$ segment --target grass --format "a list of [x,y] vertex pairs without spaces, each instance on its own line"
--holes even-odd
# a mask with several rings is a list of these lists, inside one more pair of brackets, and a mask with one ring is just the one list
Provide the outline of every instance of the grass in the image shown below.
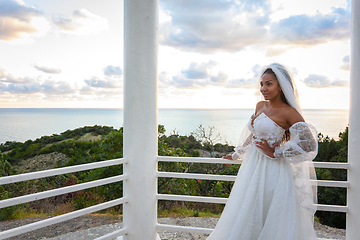
[[[10,219],[20,219],[40,217],[51,217],[63,214],[70,212],[74,210],[71,204],[60,204],[51,211],[45,212],[42,210],[38,211],[34,209],[20,205],[19,205],[14,213]],[[180,217],[210,217],[219,218],[221,215],[221,213],[214,213],[210,211],[201,211],[190,209],[178,207],[179,208],[175,208],[168,210],[158,210],[158,216],[163,218],[167,217],[171,218]],[[91,216],[97,216],[102,217],[115,218],[122,217],[120,211],[111,208],[109,209],[98,212],[89,214]]]
[[6,220],[19,219],[33,218],[40,217],[44,217],[44,218],[49,216],[49,214],[42,211],[40,211],[40,212],[33,209],[27,208],[21,205],[17,207],[15,212],[10,216],[12,217]]
[[172,218],[179,217],[213,217],[217,218],[221,216],[221,213],[214,213],[210,211],[200,211],[191,209],[183,208],[177,207],[179,208],[173,208],[169,210],[158,210],[158,216],[161,217],[168,217]]

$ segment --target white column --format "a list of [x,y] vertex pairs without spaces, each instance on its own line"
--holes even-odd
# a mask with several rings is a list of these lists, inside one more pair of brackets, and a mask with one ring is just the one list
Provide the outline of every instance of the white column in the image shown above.
[[124,174],[128,175],[128,180],[124,181],[124,195],[128,200],[123,209],[123,223],[129,233],[123,237],[127,240],[155,240],[157,237],[156,229],[157,217],[157,202],[156,198],[157,188],[157,181],[156,177],[157,167],[158,136],[157,125],[157,66],[158,44],[158,0],[124,0],[124,127],[124,157],[128,158],[128,163],[124,165]]
[[360,0],[352,0],[351,25],[352,23],[351,34],[351,66],[350,89],[350,111],[349,134],[349,145],[348,160],[349,164],[348,177],[349,184],[348,193],[348,203],[349,211],[347,214],[346,239],[351,240],[359,239],[360,215],[360,206],[359,202],[360,198],[360,127]]

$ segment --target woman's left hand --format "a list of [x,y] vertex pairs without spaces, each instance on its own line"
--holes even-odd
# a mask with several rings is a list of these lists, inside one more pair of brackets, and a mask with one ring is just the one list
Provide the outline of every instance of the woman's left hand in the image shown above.
[[260,148],[265,154],[272,158],[274,158],[274,149],[276,145],[275,143],[272,149],[272,147],[271,147],[265,139],[260,139],[256,141],[255,142],[256,147]]
[[233,160],[232,155],[230,154],[226,154],[228,155],[221,157],[224,159]]

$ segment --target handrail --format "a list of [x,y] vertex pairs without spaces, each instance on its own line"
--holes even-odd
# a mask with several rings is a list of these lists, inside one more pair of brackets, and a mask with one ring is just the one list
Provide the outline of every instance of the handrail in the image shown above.
[[340,169],[349,169],[349,165],[348,163],[336,162],[313,162],[315,168],[323,168]]
[[209,234],[211,234],[212,233],[214,229],[205,228],[193,227],[180,226],[172,225],[161,224],[157,224],[156,226],[158,230],[160,230],[174,232],[178,231],[192,233]]
[[81,216],[87,214],[99,211],[108,208],[122,204],[128,200],[124,197],[122,198],[116,199],[114,200],[99,204],[86,208],[68,213],[47,219],[33,223],[22,226],[5,231],[1,232],[0,233],[0,239],[4,239],[41,228],[61,222]]
[[209,180],[229,181],[234,181],[236,180],[236,176],[232,175],[215,175],[207,174],[189,173],[169,172],[158,172],[156,177],[175,178],[194,179]]
[[339,212],[348,213],[349,209],[348,206],[332,205],[319,204],[315,204],[317,208],[317,210],[322,211],[328,211]]
[[158,156],[157,159],[160,162],[185,162],[204,163],[211,163],[230,164],[241,164],[242,162],[242,160],[229,160],[221,158],[211,158],[193,157],[181,157],[163,156]]
[[56,196],[81,190],[99,186],[112,183],[121,181],[126,179],[126,176],[122,175],[118,175],[120,176],[116,176],[102,179],[88,182],[74,185],[55,189],[50,190],[18,197],[2,200],[0,202],[0,209],[3,208],[15,205],[24,203],[38,200],[50,197]]
[[157,199],[160,200],[168,200],[183,201],[194,202],[213,203],[217,203],[224,204],[227,202],[227,198],[213,197],[194,196],[182,195],[164,194],[157,194]]
[[100,237],[95,239],[96,240],[105,240],[114,239],[112,238],[116,237],[127,234],[127,228],[122,228],[120,229],[115,231]]
[[[158,177],[173,178],[194,179],[208,180],[227,181],[234,181],[236,180],[236,176],[232,175],[216,175],[206,174],[188,173],[168,172],[158,172],[157,175]],[[320,180],[312,180],[312,182],[316,181],[317,185],[317,186],[336,187],[347,188],[350,184],[346,181],[340,181]]]
[[[212,158],[192,157],[180,157],[162,156],[158,156],[157,158],[159,162],[183,162],[204,163],[210,163],[231,164],[241,164],[243,160],[229,160],[221,158]],[[345,169],[349,169],[349,164],[347,163],[335,162],[313,162],[315,168],[328,168]]]
[[127,162],[126,158],[120,158],[118,159],[109,160],[105,161],[97,162],[66,167],[41,171],[22,174],[14,175],[3,177],[0,178],[0,185],[8,184],[13,183],[36,179],[53,176],[58,175],[75,172],[83,171],[98,168],[116,165],[122,164]]
[[[228,198],[211,197],[195,196],[182,195],[164,194],[157,194],[157,199],[160,200],[168,200],[179,201],[196,202],[211,203],[215,203],[226,204]],[[346,206],[331,205],[319,204],[315,204],[318,210],[325,211],[347,212],[348,212],[348,207]]]
[[[349,186],[349,182],[347,181],[339,181],[323,180],[316,180],[317,183],[317,186],[328,187],[333,187],[348,188]],[[311,182],[315,181],[315,180],[311,180]]]

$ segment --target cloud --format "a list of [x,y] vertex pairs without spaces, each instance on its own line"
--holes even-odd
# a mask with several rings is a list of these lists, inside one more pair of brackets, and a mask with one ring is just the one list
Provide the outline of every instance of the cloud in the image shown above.
[[41,93],[47,96],[68,94],[72,94],[76,92],[76,90],[71,87],[68,83],[62,81],[56,82],[49,81],[45,81],[44,83],[35,82],[27,83],[11,83],[7,85],[4,84],[0,85],[0,93],[21,94],[32,94]]
[[245,78],[233,79],[229,79],[227,73],[221,70],[219,70],[220,66],[216,61],[210,60],[210,61],[201,63],[193,62],[190,64],[188,68],[182,70],[179,74],[172,76],[166,72],[161,72],[159,75],[159,88],[166,89],[172,86],[173,87],[183,89],[196,89],[209,87],[214,86],[219,86],[225,88],[235,88],[254,89],[255,87],[259,71],[262,67],[257,64],[253,66],[250,70],[247,75],[253,75],[253,77]]
[[293,16],[281,20],[271,25],[270,31],[272,36],[272,41],[276,43],[296,45],[305,45],[309,46],[324,43],[331,41],[349,39],[350,35],[350,11],[343,9],[334,9],[332,13],[326,15],[318,14],[311,16],[305,14]]
[[166,45],[190,51],[212,52],[221,51],[225,51],[232,52],[241,50],[248,46],[262,42],[267,32],[265,26],[269,20],[269,6],[266,0],[250,1],[227,1],[207,0],[191,1],[193,0],[176,1],[164,0],[160,2],[162,10],[170,16],[169,21],[165,21],[160,27],[160,43]]
[[231,79],[226,83],[225,87],[228,88],[235,88],[254,89],[256,86],[256,84],[259,73],[262,68],[263,67],[258,64],[256,64],[250,69],[249,74],[250,76],[252,73],[253,77],[247,78]]
[[7,92],[13,94],[31,94],[41,92],[41,87],[39,83],[12,83],[6,86],[4,84],[0,90],[2,92]]
[[226,82],[228,78],[228,76],[225,72],[219,71],[218,75],[216,76],[211,76],[210,81],[214,83],[218,83],[218,84]]
[[215,0],[201,0],[197,1],[187,0],[180,1],[162,0],[160,3],[163,20],[160,25],[160,34],[159,38],[161,44],[187,51],[193,51],[205,53],[212,53],[221,51],[230,52],[238,52],[248,47],[265,48],[267,56],[276,56],[285,52],[292,46],[312,46],[332,41],[342,40],[350,38],[350,1],[345,8],[333,8],[329,14],[324,15],[319,12],[314,15],[308,15],[304,14],[291,16],[275,22],[271,22],[271,13],[270,1],[266,0],[259,0],[253,1],[247,0],[243,1],[229,0],[225,1]]
[[53,74],[57,74],[61,73],[61,70],[56,68],[53,68],[45,66],[40,66],[36,64],[34,66],[37,70],[47,73]]
[[29,7],[24,4],[14,0],[0,0],[0,40],[7,41],[13,41],[18,40],[18,42],[28,42],[32,41],[32,38],[38,36],[43,36],[50,28],[49,22],[45,19],[44,14],[40,11],[33,7]]
[[170,84],[173,82],[172,77],[171,75],[170,77],[170,74],[164,71],[162,72],[160,72],[158,76],[158,85],[159,89],[168,89],[169,86],[173,84]]
[[256,78],[258,77],[259,73],[262,68],[262,66],[258,64],[254,65],[251,69],[252,74],[253,72],[253,77]]
[[[87,87],[98,88],[119,88],[121,87],[119,81],[117,80],[112,79],[106,80],[102,80],[97,77],[94,77],[93,75],[93,77],[87,80],[84,80],[84,83],[85,81]],[[87,89],[89,88],[84,88]]]
[[226,73],[222,71],[218,71],[215,69],[219,64],[211,59],[208,63],[200,63],[192,62],[188,68],[182,70],[180,74],[173,76],[171,81],[168,80],[166,74],[160,74],[159,80],[161,84],[167,83],[174,86],[178,88],[196,88],[209,86],[214,85],[220,85],[227,81],[228,77]]
[[211,60],[207,63],[203,63],[199,64],[195,62],[192,62],[189,67],[188,69],[182,71],[183,74],[189,79],[202,79],[210,77],[211,73],[211,71],[218,63],[212,60]]
[[350,56],[348,55],[344,57],[343,60],[343,65],[340,66],[340,69],[347,71],[350,71]]
[[48,101],[62,101],[66,99],[70,101],[79,100],[84,101],[88,99],[89,100],[97,101],[111,98],[118,99],[122,92],[122,81],[117,78],[109,78],[101,79],[97,77],[92,77],[89,79],[84,80],[85,85],[80,88],[76,85],[72,85],[65,81],[53,81],[50,79],[41,79],[41,77],[35,78],[26,77],[20,78],[15,77],[10,74],[4,69],[0,67],[0,98],[5,97],[8,99],[28,99],[25,101],[30,101],[30,99],[40,99]]
[[179,75],[177,76],[173,76],[172,80],[172,85],[173,85],[177,88],[197,88],[204,87],[207,85],[208,81],[204,79],[188,79],[183,75]]
[[74,93],[78,90],[70,86],[70,84],[64,81],[58,81],[56,82],[48,80],[42,80],[39,78],[24,77],[20,78],[21,77],[15,77],[9,73],[4,69],[0,67],[0,93],[19,94],[33,94],[40,93],[49,96],[53,95],[70,94]]
[[303,80],[303,82],[309,87],[316,88],[320,88],[339,87],[345,87],[349,85],[349,83],[348,81],[340,80],[335,80],[331,81],[328,77],[322,75],[310,74],[308,77]]
[[239,79],[234,79],[230,80],[226,86],[228,88],[240,88],[251,89],[255,88],[256,82],[256,78],[250,78],[248,79],[243,78]]
[[25,83],[34,82],[34,79],[27,77],[24,78],[16,77],[9,73],[4,69],[0,67],[0,82],[9,83]]
[[80,35],[97,34],[104,30],[108,30],[109,27],[107,19],[96,15],[92,13],[85,9],[79,10],[74,10],[71,17],[62,16],[58,16],[53,18],[53,22],[58,26],[62,33],[66,34],[75,35]]
[[114,96],[119,95],[119,89],[121,90],[123,82],[121,78],[118,78],[123,75],[121,68],[117,66],[108,65],[107,67],[103,68],[103,70],[105,77],[104,79],[98,78],[100,77],[93,76],[89,79],[84,79],[85,85],[80,89],[79,93],[83,95],[90,95],[97,96],[110,95]]
[[47,81],[42,84],[41,85],[42,89],[42,93],[44,93],[47,95],[53,95],[68,94],[72,94],[76,92],[76,89],[74,89],[66,82],[61,81],[57,82]]
[[123,73],[120,67],[121,66],[115,66],[109,65],[103,69],[104,75],[109,76],[121,76]]
[[285,53],[289,50],[289,48],[285,46],[280,46],[274,45],[276,46],[270,46],[266,48],[266,51],[265,56],[267,57],[271,57],[278,56]]

